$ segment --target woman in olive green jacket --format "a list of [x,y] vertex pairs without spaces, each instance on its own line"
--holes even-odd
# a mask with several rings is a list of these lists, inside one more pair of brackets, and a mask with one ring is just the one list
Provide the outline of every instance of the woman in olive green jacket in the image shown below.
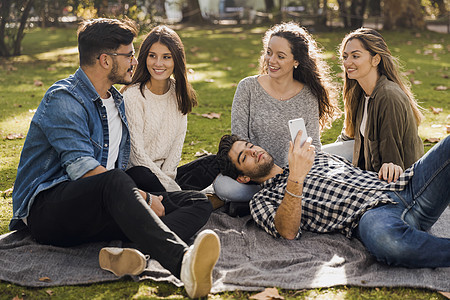
[[407,82],[399,71],[399,65],[396,58],[392,56],[382,36],[374,29],[360,28],[348,34],[341,43],[340,51],[345,71],[343,94],[345,113],[344,129],[341,135],[343,139],[354,139],[353,164],[363,169],[379,172],[379,177],[389,181],[397,179],[404,169],[409,167],[423,155],[423,144],[418,134],[418,125],[423,117]]

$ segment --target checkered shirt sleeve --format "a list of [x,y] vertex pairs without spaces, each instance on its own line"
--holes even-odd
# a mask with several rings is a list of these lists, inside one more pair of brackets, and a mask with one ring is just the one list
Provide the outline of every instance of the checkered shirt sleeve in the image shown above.
[[[395,203],[384,191],[399,191],[405,188],[413,174],[413,167],[407,169],[395,183],[388,183],[378,179],[377,173],[363,170],[354,167],[347,161],[338,156],[322,152],[318,152],[313,165],[304,182],[303,191],[301,224],[296,239],[300,238],[302,230],[320,233],[333,232],[340,232],[350,238],[359,221],[360,217],[369,209],[373,208],[383,203]],[[285,168],[282,173],[268,180],[263,184],[263,188],[256,194],[250,202],[250,208],[251,214],[256,224],[274,237],[281,237],[275,226],[274,221],[277,209],[283,200],[289,174],[289,169]]]

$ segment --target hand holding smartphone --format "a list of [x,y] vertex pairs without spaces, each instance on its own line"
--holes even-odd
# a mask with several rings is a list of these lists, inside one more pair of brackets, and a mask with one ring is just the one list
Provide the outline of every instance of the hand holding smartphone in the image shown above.
[[291,120],[290,119],[288,123],[291,136],[292,142],[295,142],[295,139],[299,130],[302,130],[302,134],[300,142],[300,146],[302,146],[306,140],[308,136],[306,130],[305,124],[303,118],[299,118],[297,119]]

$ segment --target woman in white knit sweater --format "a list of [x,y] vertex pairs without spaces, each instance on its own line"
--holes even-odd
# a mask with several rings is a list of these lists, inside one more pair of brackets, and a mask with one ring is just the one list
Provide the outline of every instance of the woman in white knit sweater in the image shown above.
[[[134,74],[132,83],[122,90],[126,109],[126,114],[130,129],[131,144],[130,167],[137,166],[144,167],[136,171],[146,172],[151,171],[155,176],[153,182],[140,183],[152,191],[175,191],[183,189],[183,180],[182,176],[200,167],[200,174],[212,164],[214,165],[215,157],[209,157],[184,166],[184,170],[177,176],[177,170],[181,157],[187,126],[187,115],[197,103],[195,91],[187,80],[186,65],[184,47],[176,32],[165,26],[157,26],[151,30],[142,43],[139,50],[138,65]],[[199,190],[209,185],[218,171],[201,186],[187,185],[187,189],[195,189]],[[190,178],[194,176],[184,176]]]

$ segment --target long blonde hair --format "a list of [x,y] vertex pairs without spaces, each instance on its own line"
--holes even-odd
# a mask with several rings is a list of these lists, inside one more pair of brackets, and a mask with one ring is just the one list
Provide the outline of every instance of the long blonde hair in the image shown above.
[[[392,55],[383,37],[375,30],[367,28],[359,28],[345,36],[340,46],[340,54],[342,58],[347,43],[351,40],[358,39],[366,50],[370,53],[372,57],[379,53],[381,59],[378,65],[378,74],[387,76],[387,79],[392,81],[399,85],[408,98],[415,117],[416,122],[418,126],[423,118],[420,108],[411,90],[410,83],[405,76],[400,73],[400,65],[397,58]],[[344,124],[345,130],[345,134],[350,137],[354,137],[356,114],[357,107],[364,91],[355,79],[349,79],[344,70],[345,75],[343,89],[343,95],[345,118]]]

